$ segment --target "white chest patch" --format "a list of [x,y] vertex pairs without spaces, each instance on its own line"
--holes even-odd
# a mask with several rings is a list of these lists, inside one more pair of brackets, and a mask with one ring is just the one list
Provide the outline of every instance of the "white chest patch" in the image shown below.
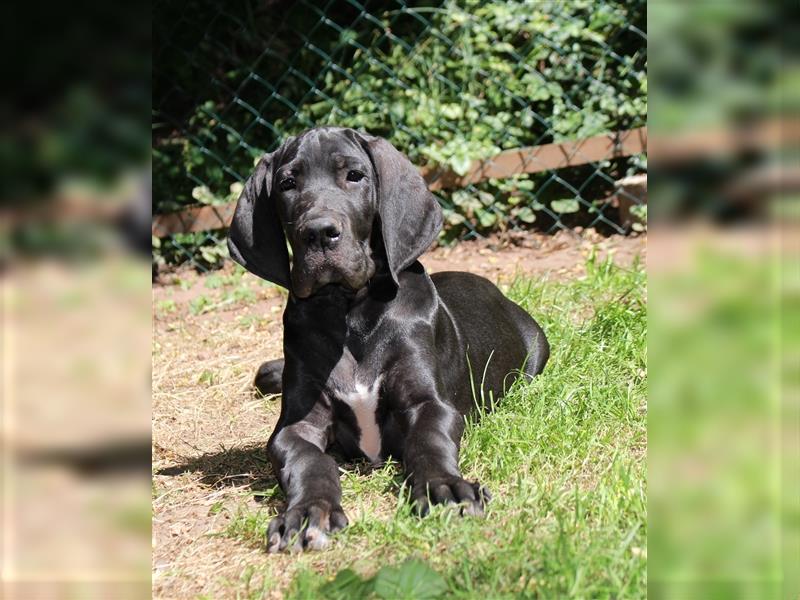
[[378,394],[382,377],[378,377],[371,385],[367,386],[357,382],[355,386],[355,391],[342,394],[341,398],[354,412],[360,432],[359,447],[374,463],[380,459],[381,443],[380,430],[376,418],[376,412],[378,401]]

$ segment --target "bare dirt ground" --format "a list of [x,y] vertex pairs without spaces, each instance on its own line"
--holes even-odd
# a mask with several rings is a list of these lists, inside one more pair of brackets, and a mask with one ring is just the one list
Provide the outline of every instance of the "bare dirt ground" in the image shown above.
[[[219,272],[204,276],[188,270],[161,275],[153,290],[153,595],[160,598],[232,597],[253,568],[267,570],[278,580],[289,556],[267,555],[259,544],[228,535],[232,520],[241,510],[252,511],[259,506],[271,508],[282,504],[263,448],[278,416],[279,404],[274,398],[258,398],[251,387],[253,376],[261,361],[281,356],[281,317],[286,293],[248,274],[236,277],[232,265]],[[420,259],[429,271],[462,270],[480,274],[500,284],[520,275],[560,280],[581,277],[588,255],[611,256],[616,263],[625,266],[646,256],[646,237],[600,236],[590,229],[577,235],[565,231],[555,235],[528,233],[461,243],[451,248],[435,248]]]

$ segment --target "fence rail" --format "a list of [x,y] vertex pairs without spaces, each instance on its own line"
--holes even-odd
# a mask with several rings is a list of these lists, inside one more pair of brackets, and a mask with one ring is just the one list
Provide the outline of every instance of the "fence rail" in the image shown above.
[[493,178],[502,179],[525,173],[529,174],[568,168],[611,159],[627,157],[645,152],[647,148],[647,129],[643,127],[638,129],[597,136],[586,139],[561,143],[553,143],[504,151],[493,157],[483,160],[472,162],[466,175],[461,176],[451,169],[422,169],[422,175],[428,183],[431,191],[453,188],[461,188]]
[[[533,173],[577,166],[600,161],[626,157],[647,152],[647,127],[608,135],[602,135],[578,141],[543,145],[536,147],[507,150],[486,160],[473,161],[465,175],[460,175],[451,169],[423,167],[419,171],[428,184],[428,188],[432,191],[454,188],[461,188],[493,178],[507,178],[524,173]],[[235,201],[219,205],[195,206],[173,213],[157,215],[153,218],[152,235],[162,237],[174,234],[207,231],[225,228],[230,225],[236,205]]]

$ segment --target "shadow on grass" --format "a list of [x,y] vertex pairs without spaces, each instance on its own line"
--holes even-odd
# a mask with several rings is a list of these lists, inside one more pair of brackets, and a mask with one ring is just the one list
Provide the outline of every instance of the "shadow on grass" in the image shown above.
[[[205,453],[196,457],[186,458],[181,463],[154,471],[156,475],[167,476],[176,476],[188,473],[202,473],[200,484],[216,489],[235,488],[250,490],[256,501],[268,507],[277,508],[283,505],[285,497],[281,490],[267,454],[266,444],[256,444],[237,448],[223,449],[218,452]],[[340,468],[361,475],[367,475],[380,468],[380,465],[373,465],[364,460],[347,460],[335,451],[331,452]],[[404,477],[399,470],[388,481],[384,492],[399,493],[403,486]]]

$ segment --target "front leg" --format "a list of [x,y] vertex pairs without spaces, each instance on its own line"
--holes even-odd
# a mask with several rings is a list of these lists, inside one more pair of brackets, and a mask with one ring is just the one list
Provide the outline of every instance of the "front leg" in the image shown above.
[[461,511],[462,515],[483,515],[485,503],[491,498],[488,491],[477,483],[468,482],[462,476],[458,467],[458,455],[461,437],[464,427],[463,417],[452,407],[439,400],[433,399],[417,405],[409,411],[410,417],[403,455],[404,467],[412,482],[412,497],[417,511],[422,515],[428,514],[430,504],[458,503],[463,505]]
[[325,453],[330,426],[330,410],[318,402],[303,420],[282,426],[283,418],[279,423],[268,444],[268,452],[280,484],[287,497],[287,508],[270,522],[267,534],[268,552],[276,552],[286,550],[295,551],[324,549],[329,543],[329,534],[345,527],[349,523],[341,507],[341,491],[337,466],[334,459]]

